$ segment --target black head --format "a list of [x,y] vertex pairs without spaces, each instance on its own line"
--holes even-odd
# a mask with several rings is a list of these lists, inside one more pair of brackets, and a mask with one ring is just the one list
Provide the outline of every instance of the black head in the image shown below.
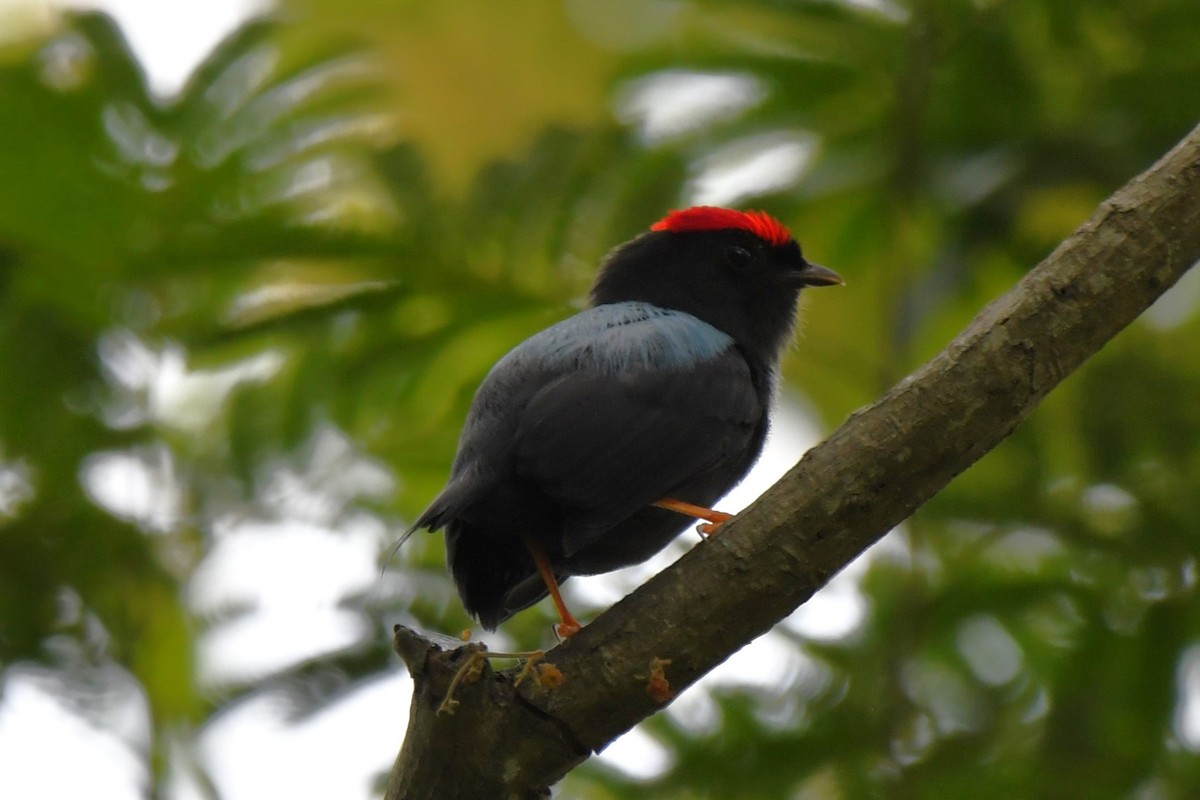
[[652,227],[651,231],[613,250],[605,261],[591,294],[595,305],[632,301],[642,301],[692,314],[733,337],[756,367],[772,370],[793,331],[799,293],[803,287],[842,284],[838,274],[805,260],[800,247],[784,225],[763,212],[742,212],[716,207],[697,207],[673,212]]

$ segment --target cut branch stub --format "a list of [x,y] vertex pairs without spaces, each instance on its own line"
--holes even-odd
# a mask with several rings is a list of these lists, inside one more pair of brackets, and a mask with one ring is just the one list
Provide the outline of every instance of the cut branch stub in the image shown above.
[[[453,643],[441,635],[424,635],[403,626],[394,627],[394,648],[408,667],[415,683],[407,733],[391,775],[386,796],[389,800],[427,798],[430,786],[438,787],[437,798],[496,798],[500,800],[530,800],[549,796],[549,787],[589,754],[564,728],[519,698],[515,686],[522,667],[501,671],[492,670],[483,644]],[[440,646],[433,639],[446,642],[450,649]]]

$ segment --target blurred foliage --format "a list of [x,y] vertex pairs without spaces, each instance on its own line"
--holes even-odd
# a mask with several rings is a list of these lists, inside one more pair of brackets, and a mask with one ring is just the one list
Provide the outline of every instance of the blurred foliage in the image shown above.
[[[1085,218],[1107,194],[1149,164],[1195,124],[1200,98],[1200,11],[1191,0],[918,0],[872,3],[705,0],[480,4],[476,17],[444,5],[306,1],[292,19],[248,23],[209,56],[175,98],[155,98],[119,30],[103,15],[68,16],[42,37],[5,43],[0,51],[0,549],[0,666],[42,669],[69,690],[118,671],[144,693],[154,735],[146,760],[159,796],[178,744],[254,692],[281,690],[307,715],[370,678],[394,669],[387,629],[397,618],[452,632],[467,624],[444,574],[440,539],[419,536],[370,591],[348,591],[338,604],[362,624],[357,641],[254,674],[215,677],[197,656],[207,639],[252,611],[252,599],[199,600],[202,573],[245,523],[314,525],[341,532],[370,521],[380,553],[444,480],[466,404],[486,369],[516,341],[573,310],[604,252],[674,207],[697,199],[769,208],[799,231],[807,253],[847,275],[850,288],[807,305],[804,340],[787,364],[787,380],[832,425],[932,354]],[[786,623],[775,633],[804,665],[769,691],[727,684],[712,690],[711,720],[698,726],[671,712],[643,726],[670,756],[662,774],[640,781],[593,763],[567,778],[561,795],[584,798],[1188,798],[1200,788],[1200,617],[1195,600],[1200,530],[1200,290],[1191,278],[1058,390],[1012,437],[930,503],[871,560],[861,581],[866,616],[848,637],[812,638]],[[550,619],[544,609],[520,615],[504,628],[517,647],[543,644]],[[773,168],[746,177],[766,152]],[[221,775],[199,781],[215,797]]]

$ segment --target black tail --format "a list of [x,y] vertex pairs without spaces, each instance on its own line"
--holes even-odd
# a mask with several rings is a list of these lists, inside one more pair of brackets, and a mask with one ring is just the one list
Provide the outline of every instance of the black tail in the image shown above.
[[488,630],[492,630],[515,613],[545,597],[547,592],[532,557],[523,542],[482,529],[462,520],[452,519],[445,524],[447,560],[466,610]]

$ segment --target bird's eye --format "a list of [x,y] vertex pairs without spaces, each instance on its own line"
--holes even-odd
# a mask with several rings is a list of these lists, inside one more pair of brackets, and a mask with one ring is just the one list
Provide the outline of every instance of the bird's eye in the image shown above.
[[725,252],[725,257],[728,263],[734,268],[743,269],[749,266],[753,259],[751,252],[746,248],[739,246],[731,246]]

